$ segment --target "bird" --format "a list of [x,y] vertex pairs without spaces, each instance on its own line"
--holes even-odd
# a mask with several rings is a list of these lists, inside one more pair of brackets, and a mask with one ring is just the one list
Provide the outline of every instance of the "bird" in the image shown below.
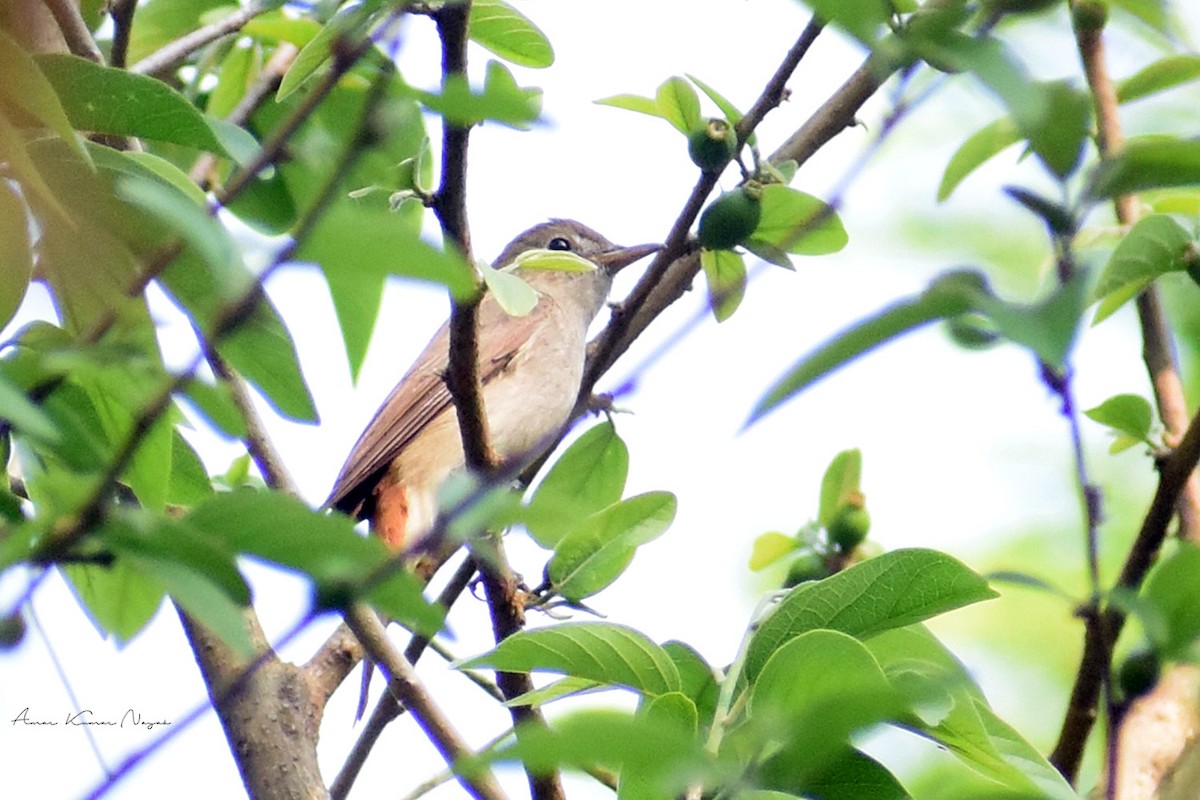
[[[522,254],[535,249],[570,252],[589,262],[595,269],[576,271],[516,267],[514,272],[537,292],[536,306],[525,316],[509,315],[489,292],[478,307],[478,372],[492,449],[502,462],[539,456],[535,449],[565,425],[576,402],[582,381],[589,325],[604,307],[616,271],[662,248],[656,244],[619,247],[594,230],[574,220],[552,219],[518,234],[492,263],[497,270],[512,266]],[[457,416],[447,381],[450,333],[448,322],[441,327],[383,403],[350,452],[324,505],[359,519],[369,519],[370,529],[394,552],[416,549],[430,532],[437,516],[437,491],[447,478],[465,465]]]
[[[662,248],[658,245],[617,246],[596,231],[574,220],[555,219],[534,226],[515,237],[492,263],[495,269],[510,267],[536,292],[537,302],[528,314],[517,317],[506,312],[489,292],[480,303],[477,315],[478,371],[491,448],[502,461],[537,458],[537,449],[567,423],[581,387],[589,326],[604,306],[616,271]],[[448,385],[450,333],[449,320],[437,332],[380,407],[355,444],[336,479],[325,506],[368,522],[370,530],[394,552],[415,552],[435,526],[438,490],[449,476],[466,465],[457,415]],[[533,250],[570,252],[589,262],[593,269],[578,271],[525,268],[515,264],[519,256]],[[448,552],[442,550],[427,559],[416,556],[408,561],[411,569],[426,580]],[[365,659],[356,719],[364,715],[372,672],[369,659]]]

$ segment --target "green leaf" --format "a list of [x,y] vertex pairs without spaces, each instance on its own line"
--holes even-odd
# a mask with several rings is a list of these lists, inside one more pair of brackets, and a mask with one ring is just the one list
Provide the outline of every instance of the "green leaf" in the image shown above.
[[36,57],[38,65],[54,87],[73,127],[83,130],[119,135],[133,136],[191,147],[220,155],[235,156],[226,145],[224,130],[218,135],[215,122],[201,113],[182,95],[159,80],[120,69],[105,67],[75,56],[47,54]]
[[1083,411],[1087,417],[1114,430],[1139,441],[1151,444],[1150,433],[1153,422],[1153,410],[1149,402],[1139,395],[1129,394],[1120,394],[1107,399],[1097,407]]
[[1188,658],[1200,634],[1200,609],[1195,602],[1194,590],[1200,577],[1200,548],[1188,542],[1180,542],[1177,550],[1157,564],[1148,577],[1143,592],[1144,600],[1157,614],[1162,623],[1163,635],[1154,642],[1156,649],[1165,659]]
[[470,6],[468,32],[471,39],[496,55],[518,65],[534,68],[550,67],[554,61],[554,54],[550,43],[542,31],[531,21],[510,5],[502,0],[475,0]]
[[159,582],[178,605],[193,618],[218,637],[238,655],[244,658],[252,657],[256,651],[250,639],[242,607],[232,600],[204,575],[177,561],[126,553],[126,559],[143,573]]
[[[361,537],[354,530],[353,521],[343,515],[318,513],[297,500],[277,493],[242,490],[215,495],[192,510],[185,518],[186,523],[202,533],[224,543],[235,552],[247,554],[304,573],[317,584],[318,596],[325,589],[335,589],[343,593],[388,562],[391,556],[385,545],[375,537]],[[419,583],[411,573],[401,569],[392,571],[387,580],[366,592],[365,599],[390,616],[408,627],[430,635],[440,629],[443,612],[422,597]]]
[[572,677],[566,677],[550,683],[545,686],[524,693],[505,702],[505,706],[512,707],[528,706],[538,708],[556,700],[592,691],[598,688],[607,688],[596,681]]
[[1088,274],[1081,270],[1043,302],[1032,305],[1012,304],[993,297],[983,298],[977,308],[994,322],[1001,335],[1030,349],[1043,361],[1056,369],[1064,367],[1077,335],[1080,321],[1087,303]]
[[848,236],[839,217],[828,205],[816,197],[780,184],[768,184],[763,187],[760,220],[753,237],[790,253],[802,255],[824,255],[840,251],[847,244]]
[[4,372],[0,369],[0,417],[17,431],[47,442],[57,442],[62,438],[53,418],[41,407],[30,399],[20,385],[8,379]]
[[887,0],[805,0],[818,17],[842,29],[870,48],[874,44],[882,27],[888,23],[893,12],[891,5]]
[[909,625],[966,605],[997,596],[984,579],[948,555],[927,549],[901,549],[872,558],[824,580],[805,583],[792,590],[772,613],[761,623],[748,648],[745,671],[751,682],[774,651],[798,635],[819,628],[829,628],[863,639],[888,629]]
[[840,452],[832,459],[823,476],[820,491],[818,522],[821,527],[827,528],[853,495],[860,493],[862,459],[860,450],[856,448]]
[[985,162],[1023,138],[1010,117],[1005,116],[994,121],[972,134],[955,152],[947,165],[937,192],[937,199],[940,203],[948,199],[962,181]]
[[[647,793],[636,794],[643,799],[681,796],[689,784],[703,775],[705,761],[700,743],[674,720],[653,718],[611,710],[579,711],[554,721],[551,725],[525,724],[517,729],[516,742],[499,748],[483,757],[488,762],[520,760],[533,774],[543,774],[569,767],[579,769],[600,768],[619,771],[624,779],[626,772],[637,774],[639,786]],[[473,765],[468,764],[463,766],[468,773]]]
[[762,766],[759,779],[765,788],[810,791],[809,782],[825,772],[829,761],[848,749],[851,735],[881,722],[901,717],[907,706],[900,695],[894,690],[870,651],[853,637],[833,630],[814,630],[798,635],[773,653],[752,682],[748,724],[776,732],[772,738],[780,740]]
[[[738,108],[708,84],[691,74],[685,76],[693,83],[720,108],[726,119],[732,125],[736,125],[744,115]],[[748,143],[754,144],[754,137],[752,133]]]
[[1088,194],[1097,201],[1154,188],[1171,187],[1200,183],[1200,141],[1175,139],[1167,137],[1147,137],[1128,141],[1123,149],[1116,155],[1102,160],[1093,171]]
[[956,316],[977,307],[987,295],[982,277],[975,272],[962,271],[948,273],[935,280],[925,292],[917,297],[897,302],[839,334],[793,365],[756,404],[747,423],[752,424],[826,375],[893,338],[938,319]]
[[823,771],[806,781],[812,796],[827,800],[911,800],[911,796],[889,770],[878,762],[858,750],[848,749],[832,758]]
[[335,43],[348,39],[353,41],[365,32],[365,27],[374,10],[370,4],[361,4],[342,9],[301,49],[283,77],[276,93],[276,101],[281,102],[297,90],[331,58]]
[[1033,80],[1015,56],[1000,40],[989,37],[973,37],[961,32],[950,32],[942,36],[916,39],[912,42],[915,52],[932,63],[944,64],[951,70],[971,72],[999,97],[1006,107],[1017,128],[1048,169],[1060,178],[1069,176],[1079,164],[1089,127],[1090,104],[1086,95],[1065,81],[1040,82]]
[[246,22],[240,30],[244,35],[263,40],[277,42],[288,42],[302,49],[320,33],[322,26],[311,19],[287,16],[284,12],[277,10],[256,17]]
[[509,69],[499,61],[489,60],[481,93],[472,92],[466,77],[460,73],[451,74],[445,81],[440,94],[413,90],[415,95],[431,110],[443,116],[449,122],[460,127],[467,127],[489,120],[521,130],[527,129],[541,117],[542,94],[540,89],[520,87]]
[[216,118],[226,118],[235,108],[258,75],[257,60],[262,56],[258,44],[237,42],[230,50],[221,63],[217,84],[209,96],[206,112]]
[[1118,101],[1122,103],[1130,102],[1173,88],[1200,78],[1200,55],[1171,55],[1150,64],[1133,75],[1118,82],[1116,88]]
[[666,119],[656,99],[629,94],[621,94],[593,101],[599,105],[604,105],[644,114],[662,119]]
[[1153,214],[1140,219],[1120,241],[1110,257],[1092,293],[1092,298],[1103,301],[1092,324],[1097,323],[1108,317],[1155,278],[1168,272],[1186,269],[1191,247],[1195,246],[1192,235],[1172,217],[1165,214]]
[[165,593],[161,582],[143,572],[128,560],[118,559],[110,566],[71,564],[60,566],[61,572],[87,615],[102,636],[112,635],[120,645],[126,644],[146,626],[158,610]]
[[117,197],[130,203],[148,215],[157,219],[182,238],[206,262],[217,270],[228,269],[240,260],[228,231],[201,206],[196,205],[193,200],[170,185],[159,180],[130,175],[118,178],[114,187]]
[[475,292],[475,276],[462,258],[452,250],[440,250],[419,239],[421,214],[391,213],[381,207],[346,202],[333,205],[298,248],[295,260],[316,262],[329,286],[353,375],[357,376],[366,352],[379,310],[385,278],[392,275],[446,285],[453,300],[468,300]]
[[692,86],[684,78],[676,76],[667,79],[657,88],[656,101],[660,115],[686,136],[700,125],[701,116],[699,101]]
[[996,717],[965,667],[922,624],[882,632],[865,643],[878,661],[894,687],[908,698],[914,713],[905,723],[905,727],[942,745],[968,767],[1024,797],[1051,798],[1055,800],[1075,800],[1076,796],[1066,782],[1036,749]]
[[86,162],[88,156],[77,136],[53,84],[47,78],[32,57],[13,39],[5,31],[0,31],[0,74],[4,75],[4,80],[0,82],[0,99],[52,130]]
[[800,542],[794,537],[778,532],[766,532],[757,537],[754,541],[748,567],[753,571],[760,571],[772,565],[793,552],[800,546]]
[[192,377],[186,384],[183,390],[183,398],[210,423],[220,432],[232,439],[241,439],[247,435],[246,423],[235,403],[226,384],[213,385]]
[[594,426],[577,438],[557,460],[532,494],[525,517],[526,528],[537,543],[545,548],[553,548],[569,530],[591,515],[619,501],[623,492],[628,472],[629,457],[628,448],[617,433],[610,419]]
[[593,272],[597,269],[595,264],[583,257],[575,253],[567,251],[555,251],[542,248],[533,248],[522,252],[503,268],[512,271],[520,269],[536,269],[569,272]]
[[1167,0],[1110,0],[1113,6],[1121,9],[1134,16],[1159,33],[1173,41],[1176,35],[1172,27],[1172,19],[1168,9]]
[[[681,692],[671,692],[644,700],[636,712],[636,718],[650,728],[682,733],[685,738],[690,734],[695,739],[698,727],[698,711],[692,700]],[[669,796],[660,794],[667,780],[678,783],[679,777],[665,770],[662,761],[658,759],[626,760],[621,771],[617,794],[618,800],[637,800]]]
[[478,266],[484,281],[492,295],[503,310],[511,316],[522,317],[531,313],[538,303],[538,294],[530,285],[518,276],[507,270],[498,270],[481,261]]
[[189,507],[205,500],[213,493],[212,485],[203,464],[187,440],[175,428],[171,450],[172,459],[170,479],[166,499],[169,504],[182,507]]
[[69,224],[73,217],[64,207],[41,173],[40,169],[31,158],[26,148],[26,141],[20,132],[9,123],[6,115],[0,114],[0,152],[5,158],[7,170],[20,185],[28,202],[36,209],[40,206],[47,212],[58,216],[56,222]]
[[729,318],[741,303],[745,292],[747,275],[744,261],[741,255],[731,250],[715,250],[703,249],[701,253],[701,265],[707,280],[710,307],[716,320],[722,322]]
[[697,709],[699,722],[704,726],[709,725],[713,719],[720,694],[720,687],[717,674],[704,658],[692,647],[679,641],[668,641],[663,644],[663,648],[675,664],[679,672],[682,684],[681,691],[692,700]]
[[546,566],[546,574],[556,591],[571,602],[577,602],[606,588],[628,567],[638,547],[662,535],[674,519],[677,504],[674,495],[668,492],[649,492],[614,504],[588,517],[556,544],[554,554]]
[[516,672],[547,671],[596,681],[608,685],[624,686],[643,694],[652,696],[681,690],[679,671],[666,651],[639,632],[625,626],[598,622],[570,622],[549,627],[519,632],[503,640],[495,649],[457,665],[465,669],[484,667]]

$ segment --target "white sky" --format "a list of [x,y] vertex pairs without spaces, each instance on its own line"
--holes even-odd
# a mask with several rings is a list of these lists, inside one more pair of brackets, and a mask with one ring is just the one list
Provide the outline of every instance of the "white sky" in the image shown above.
[[[731,659],[762,584],[745,567],[753,538],[766,530],[794,531],[814,515],[820,474],[837,450],[861,447],[874,538],[885,547],[936,546],[969,558],[1003,534],[1035,524],[1060,525],[1066,537],[1081,537],[1065,427],[1027,354],[1010,345],[979,355],[956,350],[936,328],[909,337],[841,371],[744,434],[738,432],[756,398],[796,358],[839,328],[902,295],[919,291],[936,271],[979,262],[971,243],[959,243],[948,219],[981,218],[1000,235],[1039,239],[1039,227],[999,195],[998,186],[1026,179],[1046,187],[1033,163],[1018,166],[1012,150],[971,178],[948,204],[936,208],[933,198],[945,161],[966,134],[997,116],[1000,108],[976,92],[949,89],[914,115],[848,194],[843,215],[851,245],[834,258],[798,259],[797,273],[768,268],[752,285],[738,314],[720,326],[707,321],[642,378],[616,422],[632,451],[628,495],[659,488],[677,493],[680,513],[665,537],[642,548],[625,578],[591,603],[612,621],[632,624],[656,639],[682,638],[718,665]],[[670,3],[529,0],[519,4],[553,42],[559,60],[547,71],[516,70],[521,83],[543,86],[548,126],[526,134],[488,125],[471,137],[469,205],[477,255],[491,259],[517,231],[553,215],[579,218],[622,244],[661,240],[696,178],[681,137],[663,121],[591,104],[593,99],[624,92],[648,94],[670,74],[695,73],[746,109],[808,19],[802,6],[786,0],[710,0]],[[447,313],[440,292],[398,284],[390,288],[359,386],[351,387],[324,284],[313,271],[294,269],[273,278],[270,288],[295,337],[323,421],[319,427],[273,423],[278,445],[309,501],[320,503],[359,430]],[[206,695],[174,614],[164,607],[148,631],[122,651],[99,638],[56,575],[37,594],[34,606],[67,671],[80,706],[105,719],[133,708],[147,718],[177,720]],[[0,784],[10,796],[74,797],[98,781],[102,772],[79,729],[0,726]],[[219,727],[211,713],[124,780],[112,796],[134,798],[170,791],[215,797],[238,796],[242,788]],[[1087,333],[1077,358],[1080,407],[1087,408],[1120,391],[1147,392],[1129,313]],[[791,82],[792,99],[758,129],[763,149],[770,152],[858,65],[862,53],[835,33],[824,34]],[[29,707],[31,719],[58,719],[77,705],[65,695],[40,636],[31,635],[17,652],[0,655],[0,723]],[[436,771],[439,759],[403,719],[381,741],[353,797],[397,796]],[[508,718],[430,655],[421,670],[474,743],[481,744],[508,725]],[[269,634],[279,634],[304,613],[307,594],[300,582],[250,565],[259,613]],[[322,766],[331,781],[354,738],[355,673],[328,707],[321,742]],[[823,196],[868,139],[869,130],[849,130],[801,171],[793,185]],[[677,330],[705,300],[700,286],[631,350],[600,388],[614,386],[657,344]],[[488,647],[484,605],[466,597],[452,617],[460,656]],[[433,81],[429,25],[413,24],[402,59],[406,77],[418,84]],[[151,737],[128,729],[97,732],[105,762],[112,767]],[[901,238],[896,216],[948,231],[936,255]],[[997,694],[1001,715],[1019,712],[1019,699],[994,680],[982,652],[967,662]],[[509,537],[515,567],[536,581],[545,558],[521,537]],[[333,626],[327,620],[284,654],[304,660]],[[212,470],[220,472],[236,450],[219,445],[204,450]],[[1105,437],[1090,426],[1090,454],[1103,476]],[[1003,290],[1030,293],[1039,278],[997,280]],[[876,98],[862,117],[874,131],[885,98]],[[1149,471],[1126,459],[1118,463],[1149,485]],[[525,794],[523,777],[512,774],[515,797]],[[475,48],[473,65],[481,69],[486,54]],[[461,796],[453,783],[435,796]],[[1048,68],[1070,72],[1070,60]],[[625,275],[616,294],[633,284]]]

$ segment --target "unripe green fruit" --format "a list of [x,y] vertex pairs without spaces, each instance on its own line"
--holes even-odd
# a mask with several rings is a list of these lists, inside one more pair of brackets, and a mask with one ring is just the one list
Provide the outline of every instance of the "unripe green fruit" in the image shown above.
[[870,517],[860,498],[856,502],[852,500],[841,507],[829,524],[827,530],[830,542],[840,551],[844,553],[851,552],[861,544],[868,534],[870,527]]
[[1071,11],[1073,23],[1077,30],[1086,31],[1098,31],[1104,29],[1108,16],[1108,8],[1106,3],[1101,0],[1082,0],[1073,4]]
[[828,576],[828,571],[823,557],[817,553],[809,551],[797,556],[790,565],[783,586],[785,588],[792,588],[802,583],[821,579]]
[[710,118],[703,127],[695,130],[688,137],[688,151],[692,161],[702,170],[710,172],[717,172],[723,169],[735,155],[738,145],[737,134],[726,120],[721,118]]
[[966,349],[975,350],[986,349],[998,343],[1000,338],[993,323],[985,317],[977,313],[969,312],[947,319],[946,324],[946,329],[949,336],[954,343]]
[[26,624],[22,614],[18,611],[10,615],[0,618],[0,650],[11,650],[20,644],[26,633]]
[[751,181],[744,185],[721,195],[703,211],[700,217],[698,235],[701,246],[708,250],[732,249],[751,235],[757,227],[761,216],[761,185]]

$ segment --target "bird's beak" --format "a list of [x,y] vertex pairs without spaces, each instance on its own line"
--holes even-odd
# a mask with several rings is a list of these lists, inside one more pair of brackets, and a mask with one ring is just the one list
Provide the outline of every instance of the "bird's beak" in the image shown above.
[[656,244],[643,244],[634,246],[617,248],[591,257],[591,261],[611,275],[646,256],[656,252],[662,249],[662,245]]

